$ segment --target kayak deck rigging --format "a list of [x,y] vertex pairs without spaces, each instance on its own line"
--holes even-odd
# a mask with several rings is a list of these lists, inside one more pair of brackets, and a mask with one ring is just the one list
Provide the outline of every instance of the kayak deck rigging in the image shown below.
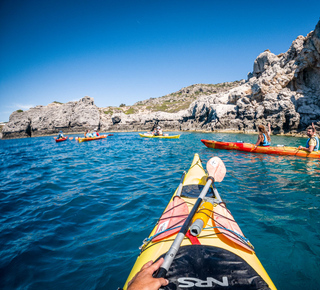
[[[199,285],[205,289],[210,289],[221,286],[228,286],[228,289],[277,289],[258,259],[252,245],[242,232],[224,202],[217,198],[214,193],[216,189],[211,186],[203,201],[214,203],[213,209],[205,213],[209,216],[208,222],[196,238],[199,243],[195,242],[188,238],[188,233],[184,238],[166,276],[170,283],[162,289],[198,289]],[[206,183],[207,175],[202,166],[199,156],[195,154],[191,167],[184,178],[181,195],[177,197],[178,187],[150,234],[144,241],[139,255],[123,288],[127,289],[128,283],[141,268],[146,263],[151,260],[155,261],[161,257],[164,257],[170,248],[186,218],[185,213],[171,214],[169,213],[184,205],[172,206],[173,200],[179,198],[186,204],[190,212],[196,200]],[[163,224],[172,219],[176,221],[166,228]],[[160,239],[156,238],[162,235]]]

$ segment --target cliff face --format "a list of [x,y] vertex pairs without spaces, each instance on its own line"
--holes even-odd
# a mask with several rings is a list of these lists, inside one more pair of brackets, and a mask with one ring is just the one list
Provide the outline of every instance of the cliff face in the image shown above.
[[92,98],[86,97],[77,102],[71,102],[64,104],[53,103],[47,106],[38,106],[25,112],[15,112],[11,114],[9,121],[2,130],[3,138],[10,138],[38,136],[56,133],[62,129],[65,133],[80,132],[98,127],[100,131],[151,130],[156,123],[168,130],[227,130],[249,132],[255,131],[258,124],[271,123],[273,133],[298,133],[314,122],[316,126],[320,127],[320,20],[314,31],[310,32],[306,37],[300,36],[294,41],[287,52],[276,56],[268,50],[260,54],[254,62],[253,72],[248,75],[247,81],[238,83],[240,85],[227,91],[200,96],[186,109],[176,113],[158,112],[127,114],[121,111],[108,113],[104,109],[95,106]]

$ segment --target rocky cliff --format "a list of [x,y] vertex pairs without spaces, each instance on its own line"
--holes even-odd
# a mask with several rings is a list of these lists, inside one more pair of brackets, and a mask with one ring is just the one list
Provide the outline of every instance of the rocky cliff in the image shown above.
[[[157,100],[151,102],[148,107],[146,101],[138,102],[135,107],[130,107],[125,110],[119,108],[115,110],[96,107],[92,98],[86,97],[77,102],[70,102],[65,104],[53,103],[47,106],[38,106],[25,112],[15,112],[11,114],[9,121],[2,129],[3,138],[12,138],[56,134],[60,129],[66,133],[79,132],[98,127],[100,131],[150,130],[156,123],[168,130],[195,130],[218,131],[225,130],[232,131],[251,132],[255,131],[258,124],[266,124],[270,122],[274,134],[296,134],[300,132],[313,122],[320,129],[320,20],[315,29],[306,36],[300,36],[294,41],[287,52],[277,55],[267,50],[260,54],[254,62],[253,72],[249,73],[246,81],[237,82],[235,87],[225,90],[218,90],[202,85],[195,85],[174,94],[178,97],[174,100],[163,97],[166,106],[159,106],[166,109],[164,113],[158,110],[152,110],[152,106],[157,106]],[[179,98],[187,98],[189,107],[171,114],[169,108],[184,108],[179,105]]]

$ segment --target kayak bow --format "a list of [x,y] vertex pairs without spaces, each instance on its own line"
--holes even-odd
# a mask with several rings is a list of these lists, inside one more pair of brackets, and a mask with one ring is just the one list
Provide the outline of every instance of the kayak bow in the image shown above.
[[[189,231],[182,241],[181,245],[166,275],[170,283],[161,289],[171,290],[176,289],[207,289],[219,288],[232,289],[277,289],[273,283],[257,257],[251,244],[243,234],[236,222],[215,188],[211,185],[196,216],[205,207],[205,203],[211,203],[211,207],[206,208],[205,214],[209,214],[209,218],[205,223],[202,230],[197,237],[191,236]],[[151,260],[155,261],[161,257],[164,257],[172,245],[182,225],[192,209],[207,182],[207,174],[203,168],[198,154],[195,154],[191,167],[183,179],[181,196],[176,194],[181,186],[180,185],[170,200],[165,210],[150,234],[141,247],[141,252],[135,263],[125,284],[124,289],[128,288],[128,283],[144,265]],[[172,215],[171,210],[175,211]]]
[[291,155],[303,157],[316,158],[320,158],[320,151],[314,151],[310,153],[304,150],[299,150],[298,148],[285,146],[269,147],[259,146],[254,150],[255,145],[250,143],[230,142],[221,142],[212,140],[208,140],[202,139],[201,141],[206,147],[215,149],[234,150],[247,152],[258,153],[268,154],[285,155]]

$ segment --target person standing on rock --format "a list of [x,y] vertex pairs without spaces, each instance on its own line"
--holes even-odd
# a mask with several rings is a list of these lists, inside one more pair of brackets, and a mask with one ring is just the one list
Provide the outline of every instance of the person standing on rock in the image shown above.
[[266,130],[264,126],[263,125],[259,125],[258,128],[259,132],[258,139],[255,145],[254,150],[255,148],[256,150],[257,146],[262,146],[267,147],[271,145],[271,139],[270,134],[271,136],[271,130],[270,123],[268,123],[268,133]]
[[299,145],[298,149],[307,151],[311,153],[313,151],[318,151],[319,149],[319,139],[317,135],[316,134],[316,129],[314,125],[314,123],[313,122],[311,127],[310,125],[307,129],[307,135],[309,138],[306,143],[306,147],[300,146]]

